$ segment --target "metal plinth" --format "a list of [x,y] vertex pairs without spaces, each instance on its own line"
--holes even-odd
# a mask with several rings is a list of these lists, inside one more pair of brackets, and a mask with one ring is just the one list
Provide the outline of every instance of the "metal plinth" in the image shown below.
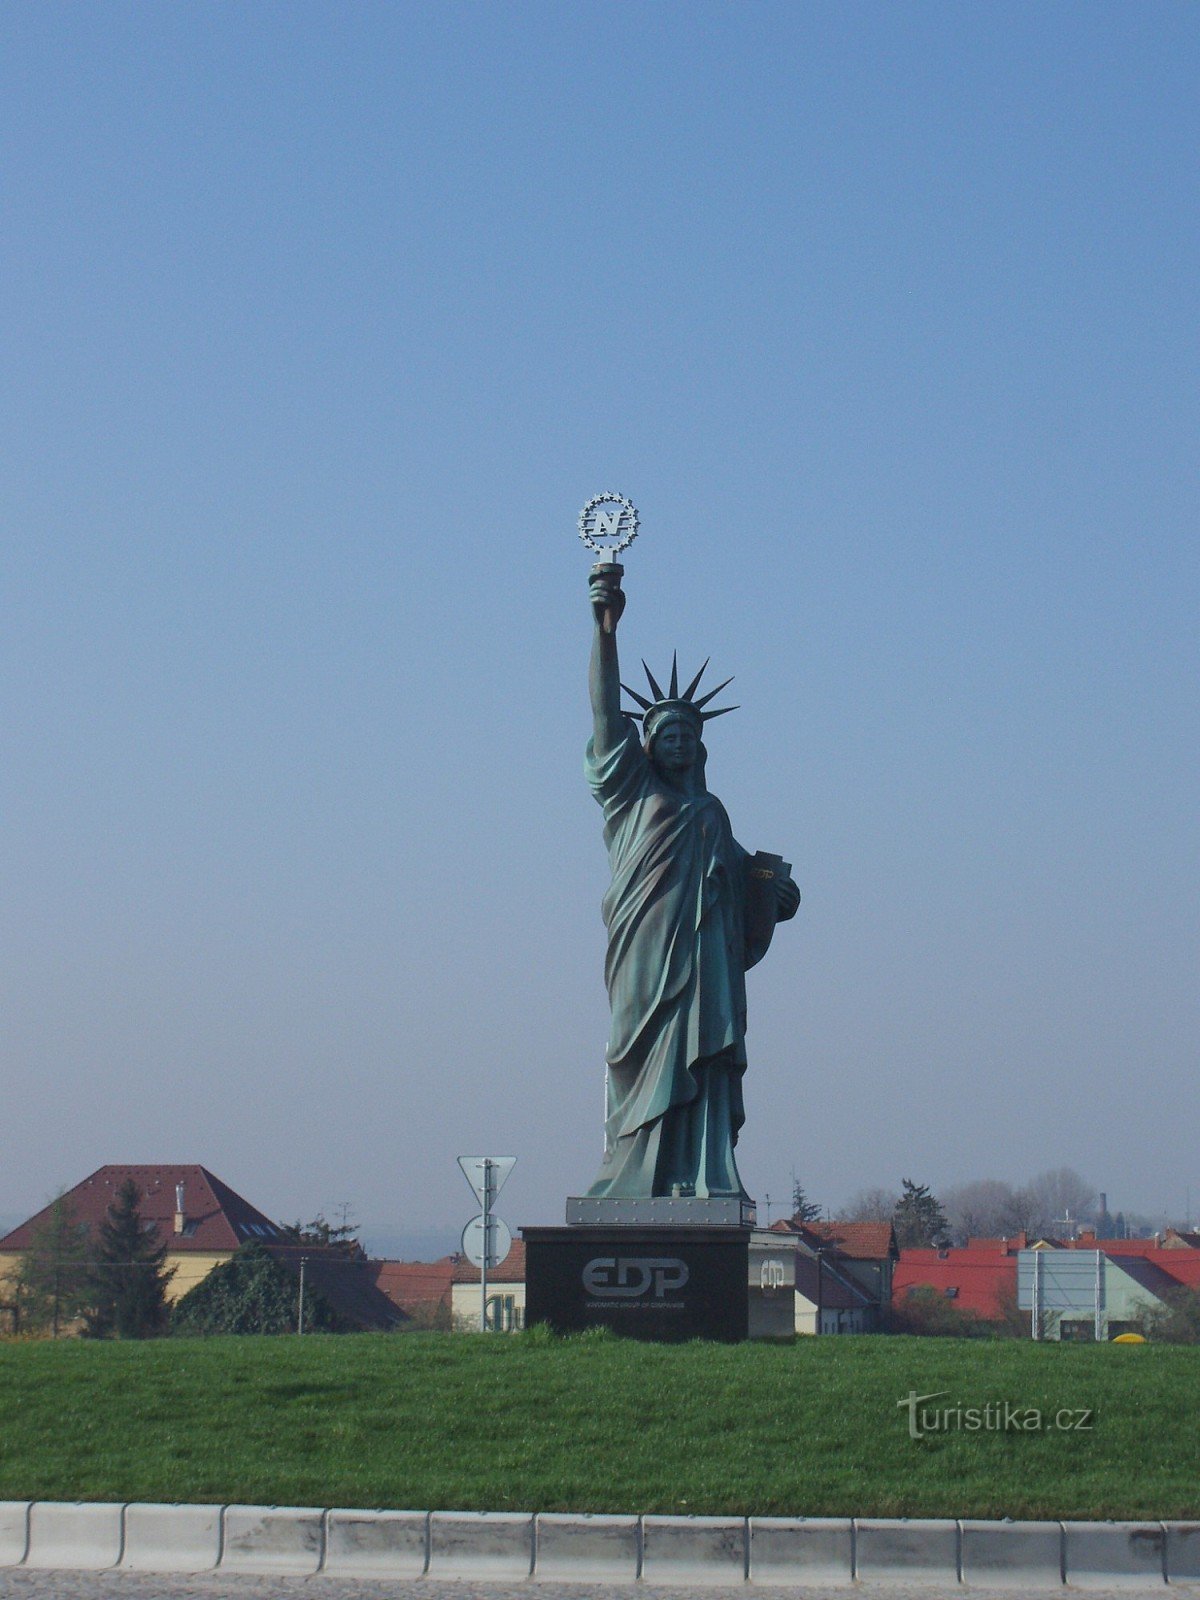
[[604,1226],[627,1225],[682,1227],[693,1226],[718,1226],[753,1227],[756,1223],[756,1207],[753,1201],[738,1197],[679,1197],[621,1198],[588,1196],[567,1198],[566,1221],[568,1225]]

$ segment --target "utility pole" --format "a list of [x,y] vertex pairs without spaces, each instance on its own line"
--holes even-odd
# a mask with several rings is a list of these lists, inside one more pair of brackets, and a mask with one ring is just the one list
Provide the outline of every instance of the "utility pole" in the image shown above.
[[297,1335],[302,1336],[304,1332],[305,1286],[305,1271],[308,1258],[303,1255],[300,1259],[299,1286],[298,1317]]

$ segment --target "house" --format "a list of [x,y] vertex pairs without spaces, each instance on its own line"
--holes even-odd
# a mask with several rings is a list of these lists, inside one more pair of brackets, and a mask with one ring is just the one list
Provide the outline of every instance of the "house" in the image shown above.
[[[487,1315],[489,1328],[506,1332],[517,1331],[524,1327],[526,1296],[524,1239],[515,1239],[504,1259],[488,1273]],[[455,1259],[452,1288],[452,1324],[456,1330],[479,1329],[481,1270],[461,1256]]]
[[370,1262],[374,1284],[409,1319],[410,1327],[447,1330],[452,1327],[454,1274],[459,1257],[451,1255],[434,1262],[414,1262],[379,1260]]
[[849,1276],[844,1263],[826,1251],[812,1251],[798,1244],[795,1261],[795,1333],[805,1335],[826,1334],[860,1334],[877,1330],[880,1323],[877,1305],[866,1291]]
[[[771,1232],[794,1235],[798,1251],[796,1267],[797,1278],[796,1329],[797,1333],[878,1331],[884,1324],[891,1301],[893,1274],[899,1254],[891,1222],[802,1222],[786,1218],[772,1225]],[[805,1261],[817,1262],[821,1270],[816,1274]],[[839,1315],[826,1317],[825,1310]],[[825,1287],[832,1298],[824,1298]],[[821,1290],[821,1300],[813,1298]]]
[[[284,1242],[284,1230],[202,1165],[104,1165],[62,1196],[74,1220],[95,1233],[125,1180],[132,1179],[141,1192],[140,1217],[168,1247],[166,1264],[174,1273],[167,1290],[168,1299],[174,1302],[208,1275],[214,1267],[231,1258],[241,1244],[254,1240],[266,1243]],[[9,1278],[52,1214],[55,1201],[0,1239],[0,1278]]]
[[[298,1278],[303,1260],[306,1288],[321,1295],[345,1326],[383,1330],[401,1325],[407,1318],[375,1285],[364,1258],[335,1247],[301,1243],[201,1164],[111,1165],[100,1167],[61,1197],[74,1221],[94,1236],[123,1183],[130,1178],[140,1190],[139,1214],[148,1231],[168,1246],[164,1265],[173,1273],[165,1291],[168,1303],[175,1303],[246,1243],[259,1242]],[[51,1216],[56,1200],[0,1239],[0,1300],[10,1300],[6,1286],[14,1279],[22,1258]]]
[[945,1297],[957,1310],[985,1321],[999,1322],[1010,1314],[1016,1302],[1018,1248],[1012,1240],[973,1240],[970,1246],[955,1248],[907,1248],[900,1251],[893,1280],[892,1305],[899,1308],[915,1290],[931,1290]]
[[1120,1256],[1096,1249],[1079,1248],[1073,1244],[1070,1248],[1022,1250],[1018,1258],[1018,1289],[1020,1309],[1029,1314],[1032,1328],[1035,1317],[1041,1338],[1065,1341],[1109,1340],[1123,1333],[1142,1331],[1146,1318],[1164,1306],[1181,1281],[1166,1270],[1160,1259],[1178,1252],[1158,1250],[1158,1261],[1139,1251]]

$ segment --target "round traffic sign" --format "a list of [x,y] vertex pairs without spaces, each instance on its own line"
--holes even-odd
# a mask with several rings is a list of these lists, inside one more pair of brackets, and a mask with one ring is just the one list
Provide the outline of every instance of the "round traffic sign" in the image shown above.
[[484,1220],[482,1213],[472,1219],[464,1228],[461,1241],[463,1254],[475,1265],[482,1269],[485,1263],[489,1271],[506,1258],[512,1246],[511,1232],[503,1220],[493,1214],[489,1218],[488,1232],[490,1236],[485,1245]]

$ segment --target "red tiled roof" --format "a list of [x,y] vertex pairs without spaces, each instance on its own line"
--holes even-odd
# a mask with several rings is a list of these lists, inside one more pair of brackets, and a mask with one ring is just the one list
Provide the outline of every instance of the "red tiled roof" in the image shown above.
[[375,1284],[394,1304],[410,1314],[420,1310],[437,1310],[449,1306],[455,1266],[453,1257],[435,1262],[374,1261],[369,1264],[373,1270]]
[[815,1221],[801,1224],[792,1219],[782,1219],[771,1226],[771,1231],[798,1235],[814,1245],[834,1245],[841,1254],[850,1259],[875,1260],[887,1259],[895,1250],[893,1227],[890,1222],[859,1222]]
[[1167,1247],[1151,1259],[1178,1284],[1189,1289],[1200,1289],[1200,1251],[1195,1252]]
[[1160,1299],[1179,1286],[1177,1281],[1156,1262],[1143,1256],[1111,1257],[1113,1264],[1142,1287]]
[[1084,1235],[1074,1239],[1060,1242],[1060,1248],[1092,1251],[1099,1250],[1108,1255],[1117,1255],[1154,1257],[1162,1247],[1161,1241],[1153,1238],[1098,1239],[1093,1235]]
[[[125,1178],[132,1178],[141,1192],[140,1215],[175,1252],[234,1252],[241,1244],[254,1240],[269,1244],[282,1239],[282,1229],[202,1165],[113,1165],[103,1166],[64,1195],[76,1220],[94,1230],[103,1220]],[[0,1240],[0,1251],[27,1250],[39,1225],[50,1217],[50,1204]],[[185,1232],[174,1233],[176,1185],[184,1183]]]
[[1017,1273],[1017,1256],[1003,1255],[994,1250],[974,1250],[969,1248],[940,1251],[929,1249],[902,1249],[893,1276],[893,1304],[901,1305],[912,1288],[928,1287],[942,1293],[951,1288],[957,1290],[951,1301],[957,1308],[990,1320],[998,1320],[1015,1297]]
[[1009,1236],[985,1237],[969,1237],[966,1248],[971,1250],[990,1251],[1003,1254],[1010,1254],[1027,1247],[1026,1233],[1022,1230]]

